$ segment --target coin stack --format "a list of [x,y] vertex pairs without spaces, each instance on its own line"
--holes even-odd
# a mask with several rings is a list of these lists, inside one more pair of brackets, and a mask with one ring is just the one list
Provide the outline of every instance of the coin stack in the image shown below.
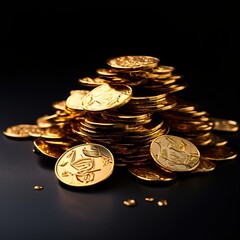
[[[52,107],[56,110],[54,114],[41,116],[36,120],[36,124],[20,124],[7,128],[4,132],[5,136],[16,138],[33,138],[34,148],[36,152],[56,160],[55,172],[58,179],[69,185],[80,186],[88,186],[89,182],[98,183],[92,174],[97,174],[93,167],[100,157],[105,169],[107,165],[122,166],[126,167],[129,172],[138,178],[149,181],[167,181],[175,179],[179,172],[208,172],[215,169],[217,161],[235,159],[238,153],[228,146],[226,140],[216,134],[216,130],[225,131],[220,127],[223,122],[228,126],[227,131],[238,131],[238,123],[232,120],[219,119],[211,117],[209,113],[196,104],[187,101],[178,96],[178,92],[188,87],[182,76],[175,73],[175,67],[160,64],[160,59],[153,56],[136,56],[121,56],[107,59],[105,68],[98,68],[94,77],[87,76],[78,79],[80,90],[71,90],[67,99],[53,103]],[[98,177],[101,181],[109,176],[113,170],[111,166],[104,177]],[[75,181],[65,179],[74,176]],[[97,171],[103,171],[99,164]],[[67,165],[72,167],[65,169]]]

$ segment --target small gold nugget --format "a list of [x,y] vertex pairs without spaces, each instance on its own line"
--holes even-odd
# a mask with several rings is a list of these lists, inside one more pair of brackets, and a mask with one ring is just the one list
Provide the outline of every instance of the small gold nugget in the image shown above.
[[167,206],[168,204],[167,200],[163,199],[164,200],[159,200],[157,204],[159,205],[157,206]]
[[136,205],[136,201],[133,199],[126,199],[128,200],[124,200],[123,203],[125,206],[135,206]]
[[156,200],[152,197],[146,197],[145,200],[147,202],[152,202]]
[[34,188],[36,190],[42,190],[43,188],[43,186],[39,185],[35,185]]

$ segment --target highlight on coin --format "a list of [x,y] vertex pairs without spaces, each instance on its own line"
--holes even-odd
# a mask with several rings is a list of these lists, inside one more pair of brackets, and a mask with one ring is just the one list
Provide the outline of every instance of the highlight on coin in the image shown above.
[[[49,160],[55,162],[55,175],[59,181],[71,186],[80,187],[85,187],[99,183],[107,179],[113,172],[115,167],[122,167],[134,177],[143,181],[163,183],[161,182],[177,181],[179,174],[195,174],[210,173],[218,167],[220,161],[231,161],[237,158],[238,153],[229,143],[228,139],[223,136],[225,131],[233,134],[239,130],[239,124],[236,120],[213,117],[203,106],[185,99],[183,93],[188,85],[183,75],[177,73],[174,66],[164,65],[159,57],[139,55],[114,56],[106,60],[106,66],[96,69],[95,74],[91,73],[87,76],[79,76],[77,83],[80,88],[69,90],[65,99],[57,100],[51,103],[53,113],[43,115],[38,117],[34,123],[22,123],[7,127],[3,132],[7,138],[17,140],[32,140],[34,153],[39,154]],[[125,204],[134,204],[133,200],[129,199]],[[165,201],[157,203],[159,206],[166,205]]]
[[60,156],[56,162],[55,167],[55,174],[59,180],[65,184],[72,186],[79,187],[83,187],[93,185],[98,183],[108,178],[112,174],[114,167],[114,158],[111,152],[105,147],[99,144],[87,143],[74,146],[66,151]]

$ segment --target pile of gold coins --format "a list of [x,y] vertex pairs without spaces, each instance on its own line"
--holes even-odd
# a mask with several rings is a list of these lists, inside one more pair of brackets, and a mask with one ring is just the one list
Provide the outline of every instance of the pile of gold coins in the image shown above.
[[236,121],[211,117],[209,113],[198,105],[185,100],[178,96],[178,92],[185,89],[187,85],[182,76],[175,73],[175,67],[160,64],[160,59],[150,56],[132,55],[134,56],[121,56],[107,59],[105,68],[96,69],[96,76],[78,78],[79,90],[71,90],[67,99],[51,103],[55,114],[42,116],[37,119],[35,124],[20,124],[9,127],[3,132],[5,136],[12,138],[33,139],[34,151],[55,160],[55,175],[62,182],[71,186],[89,186],[107,179],[112,173],[115,166],[125,167],[131,174],[145,181],[170,181],[176,179],[179,173],[189,172],[196,173],[213,171],[217,165],[217,161],[230,160],[237,158],[237,152],[230,147],[227,140],[218,135],[217,131],[237,132],[240,128]]

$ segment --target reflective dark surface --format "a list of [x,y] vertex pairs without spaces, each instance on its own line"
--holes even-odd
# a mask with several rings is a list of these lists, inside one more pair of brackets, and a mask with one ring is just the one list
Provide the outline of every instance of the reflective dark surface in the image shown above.
[[[66,99],[70,90],[79,89],[78,78],[95,74],[96,68],[105,66],[106,59],[113,56],[137,54],[159,57],[163,65],[173,65],[179,73],[183,75],[189,86],[181,93],[185,97],[202,105],[213,116],[240,121],[239,108],[239,91],[236,85],[238,77],[235,70],[236,65],[230,56],[235,48],[230,19],[224,16],[229,9],[223,2],[219,1],[191,5],[187,0],[181,4],[172,2],[168,4],[164,3],[160,9],[154,5],[131,7],[118,3],[114,7],[106,9],[98,7],[57,7],[53,9],[7,7],[2,9],[1,68],[0,107],[1,111],[0,124],[0,131],[11,125],[22,123],[34,123],[39,116],[54,113],[51,104],[55,101]],[[23,239],[132,239],[239,239],[239,192],[240,188],[239,175],[240,168],[239,156],[233,160],[219,163],[214,171],[206,174],[184,175],[169,183],[157,184],[141,181],[133,177],[122,167],[116,167],[110,178],[98,185],[88,188],[70,188],[60,183],[54,175],[54,161],[33,153],[33,142],[12,140],[2,135],[0,139],[0,232],[2,240]],[[239,150],[240,133],[222,133],[234,149]],[[132,197],[138,202],[133,208],[124,206],[123,201]],[[157,199],[167,199],[169,204],[165,207],[157,207]],[[144,197],[154,197],[156,201],[150,203],[145,201]],[[34,185],[43,185],[43,189],[39,191],[34,190]]]

